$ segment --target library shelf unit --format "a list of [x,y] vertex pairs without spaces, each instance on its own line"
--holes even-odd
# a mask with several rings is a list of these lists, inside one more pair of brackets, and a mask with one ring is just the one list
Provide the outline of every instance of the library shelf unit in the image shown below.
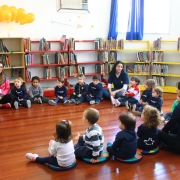
[[[110,42],[110,55],[111,57],[111,52],[116,52],[117,54],[117,59],[115,60],[119,60],[123,62],[124,64],[124,68],[127,72],[131,79],[132,76],[139,76],[140,80],[141,80],[141,84],[143,84],[147,78],[148,79],[151,75],[150,70],[150,63],[151,65],[150,56],[150,52],[151,50],[150,45],[150,41],[148,40],[125,40],[121,41],[123,42],[122,46],[119,46],[119,43],[120,44],[118,40],[112,40],[115,41],[113,46],[112,42]],[[143,90],[144,90],[144,86],[143,85],[140,85],[140,89]]]
[[[9,52],[4,52],[3,47],[2,49],[2,44],[1,42],[0,52],[1,60],[4,65],[4,71],[10,80],[11,85],[13,85],[14,81],[15,78],[20,76],[23,80],[24,82],[25,80],[25,72],[24,55],[24,39],[20,37],[0,37],[0,41],[1,39],[4,45],[5,45]],[[3,58],[4,56],[5,58],[5,59]],[[25,85],[25,84],[26,83],[22,84]]]
[[[158,50],[153,47],[152,52],[153,52],[152,63],[152,68],[151,73],[152,71],[152,77],[156,80],[159,87],[163,89],[163,92],[174,93],[176,93],[177,87],[176,89],[176,84],[179,80],[180,76],[179,70],[180,66],[180,50],[177,50],[178,41],[176,40],[161,40],[161,44],[159,49]],[[162,54],[162,58],[161,56]]]
[[[66,68],[66,74],[64,74],[65,84],[67,87],[69,92],[69,83],[67,82],[68,74],[68,65],[69,57],[68,48],[66,49],[61,49],[64,48],[61,40],[47,40],[50,46],[50,50],[39,50],[39,48],[40,40],[29,40],[30,42],[30,46],[29,48],[25,48],[25,55],[24,59],[26,72],[26,86],[28,90],[31,81],[31,77],[35,76],[39,76],[41,84],[44,90],[44,95],[48,97],[49,96],[54,96],[54,87],[56,86],[56,82],[58,78],[60,75],[61,68]],[[55,57],[56,52],[59,59],[58,62],[57,62]],[[60,61],[61,56],[63,56],[63,62]],[[25,45],[27,40],[28,39],[25,39]],[[66,57],[65,59],[65,55],[66,53]],[[48,87],[46,87],[47,85],[48,83]]]

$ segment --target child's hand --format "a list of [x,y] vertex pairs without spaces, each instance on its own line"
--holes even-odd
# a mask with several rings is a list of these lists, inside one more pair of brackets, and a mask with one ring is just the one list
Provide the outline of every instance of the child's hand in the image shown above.
[[100,161],[96,159],[95,159],[92,158],[90,161],[92,163],[96,163]]
[[74,93],[73,91],[73,95],[76,95],[75,91]]
[[38,99],[39,100],[41,100],[40,96]]
[[125,92],[121,95],[124,96],[128,93],[126,92]]
[[37,101],[37,98],[34,98],[34,101]]
[[75,139],[79,139],[80,135],[80,133],[78,133],[75,137]]
[[83,95],[79,94],[78,97],[81,97]]
[[115,97],[116,93],[115,91],[114,91],[110,93],[112,97]]
[[93,97],[95,96],[92,96],[90,93],[90,97]]

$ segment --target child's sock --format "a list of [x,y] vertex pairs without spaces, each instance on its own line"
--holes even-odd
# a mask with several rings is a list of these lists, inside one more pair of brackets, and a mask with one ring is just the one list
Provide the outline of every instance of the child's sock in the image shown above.
[[115,97],[114,99],[111,95],[110,99],[111,97],[111,101],[114,106],[115,104]]
[[29,100],[27,100],[27,107],[30,108],[31,106],[31,101]]
[[15,100],[14,105],[15,109],[19,109],[18,101],[17,103]]
[[128,101],[126,101],[125,104],[127,110],[131,109],[129,107]]
[[89,102],[91,105],[96,103],[95,102],[94,100],[93,100],[92,100]]
[[57,104],[54,100],[50,100],[47,102],[51,105],[57,105]]
[[116,107],[120,106],[121,103],[120,103],[118,99],[115,99],[115,105]]
[[132,108],[132,112],[135,112],[136,110],[136,104],[133,104]]
[[27,160],[28,159],[32,161],[35,161],[38,156],[38,154],[27,153],[25,156]]
[[63,104],[66,105],[70,104],[70,102],[71,101],[67,100],[66,101],[65,100]]

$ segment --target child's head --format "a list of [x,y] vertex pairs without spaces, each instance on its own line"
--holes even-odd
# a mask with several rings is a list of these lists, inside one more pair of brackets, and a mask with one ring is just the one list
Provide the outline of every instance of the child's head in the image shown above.
[[96,85],[100,82],[100,78],[96,75],[94,75],[92,79],[94,85]]
[[161,88],[157,87],[155,87],[154,89],[153,87],[152,93],[152,97],[157,97],[155,98],[159,97],[162,97],[163,91]]
[[39,85],[40,79],[38,76],[34,76],[34,78],[33,76],[31,81],[33,86],[36,87]]
[[146,105],[143,110],[141,117],[142,121],[144,122],[143,124],[149,128],[156,127],[159,125],[160,125],[161,121],[161,117],[159,112],[158,109],[149,105]]
[[58,121],[56,125],[56,129],[54,134],[55,138],[55,140],[61,142],[61,143],[65,143],[69,142],[72,138],[71,127],[71,122],[66,120],[61,120],[59,121]]
[[180,89],[180,81],[176,83],[176,86],[179,91]]
[[23,83],[23,79],[20,77],[19,77],[15,79],[14,84],[16,88],[20,88]]
[[132,113],[128,112],[126,112],[122,113],[119,117],[120,122],[119,126],[121,130],[127,129],[128,130],[134,130],[136,125],[136,118]]
[[78,82],[81,86],[83,84],[85,80],[85,76],[82,74],[81,73],[78,77]]
[[145,89],[152,90],[154,87],[155,89],[155,86],[156,84],[154,79],[149,79],[147,80],[146,80],[144,85],[145,87]]
[[137,76],[133,76],[133,78],[132,76],[130,81],[131,85],[139,85],[140,84],[140,80]]
[[82,118],[84,122],[89,124],[92,125],[96,123],[99,119],[99,111],[97,109],[91,108],[89,108],[85,110],[83,114],[83,118]]
[[62,87],[63,86],[65,82],[64,78],[60,77],[62,78],[58,78],[57,81],[57,85],[58,87]]
[[177,99],[180,104],[180,89],[178,89],[177,92]]

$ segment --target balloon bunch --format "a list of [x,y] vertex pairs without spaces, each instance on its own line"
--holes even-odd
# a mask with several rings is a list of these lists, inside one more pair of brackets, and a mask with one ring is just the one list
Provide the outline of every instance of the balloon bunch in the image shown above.
[[4,6],[0,6],[0,22],[4,22],[8,23],[13,22],[21,24],[21,25],[33,22],[35,19],[35,17],[33,13],[28,13],[26,14],[25,10],[22,8],[17,9],[17,8],[13,6],[9,7],[8,5],[2,5]]

